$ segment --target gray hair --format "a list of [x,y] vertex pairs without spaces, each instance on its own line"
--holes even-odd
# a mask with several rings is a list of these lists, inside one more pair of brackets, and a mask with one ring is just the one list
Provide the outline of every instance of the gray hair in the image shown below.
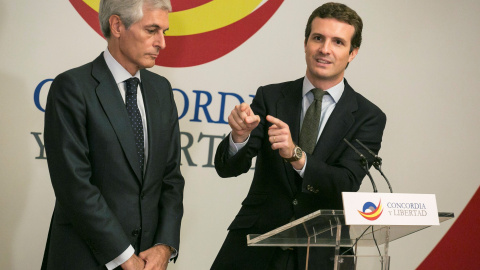
[[143,15],[143,6],[146,5],[152,9],[162,9],[166,10],[170,12],[172,11],[170,0],[101,0],[99,10],[99,20],[101,29],[103,34],[107,39],[110,38],[111,34],[109,19],[112,15],[118,15],[123,23],[127,29],[134,23],[142,19]]

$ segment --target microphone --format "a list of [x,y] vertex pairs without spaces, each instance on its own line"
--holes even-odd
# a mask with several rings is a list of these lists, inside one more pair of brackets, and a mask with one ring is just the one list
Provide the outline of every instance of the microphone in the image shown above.
[[347,144],[350,148],[351,148],[360,156],[363,167],[371,182],[373,188],[373,192],[376,193],[378,192],[376,186],[372,177],[369,171],[368,164],[368,162],[365,156],[356,148],[345,138],[343,139]]
[[390,192],[393,193],[393,191],[389,181],[381,169],[382,161],[382,159],[376,154],[361,142],[357,139],[356,140],[357,144],[358,143],[373,156],[374,156],[374,160],[373,165],[380,173],[387,183],[389,188]]

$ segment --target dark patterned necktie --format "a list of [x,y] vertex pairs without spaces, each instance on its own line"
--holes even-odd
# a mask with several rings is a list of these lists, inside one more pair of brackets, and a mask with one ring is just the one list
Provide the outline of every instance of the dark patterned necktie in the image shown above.
[[144,138],[143,125],[141,115],[137,103],[137,90],[139,82],[139,78],[133,77],[125,81],[126,91],[126,108],[129,116],[133,131],[136,145],[140,168],[143,173],[144,166]]
[[299,145],[306,153],[312,154],[317,142],[317,138],[318,136],[320,119],[321,115],[322,99],[327,92],[316,88],[311,90],[314,95],[314,99],[313,103],[309,107],[305,115],[300,134]]

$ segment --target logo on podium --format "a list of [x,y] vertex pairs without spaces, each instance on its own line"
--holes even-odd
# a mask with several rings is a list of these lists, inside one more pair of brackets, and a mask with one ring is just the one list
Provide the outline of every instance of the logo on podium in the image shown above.
[[[435,195],[433,194],[416,194],[394,193],[374,193],[352,192],[342,192],[345,220],[347,225],[439,225],[439,220]],[[362,211],[358,210],[363,204]],[[376,201],[378,201],[378,205],[375,204]]]
[[377,207],[373,202],[366,202],[363,207],[363,211],[357,210],[360,215],[366,219],[372,221],[377,219],[382,215],[383,211],[382,205],[380,200]]

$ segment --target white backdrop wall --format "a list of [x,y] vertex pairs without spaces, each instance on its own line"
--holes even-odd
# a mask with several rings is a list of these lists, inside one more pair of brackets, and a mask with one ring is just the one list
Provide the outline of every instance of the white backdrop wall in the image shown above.
[[[364,21],[363,43],[358,56],[346,71],[346,78],[353,87],[383,109],[388,119],[380,154],[384,161],[383,168],[392,183],[395,192],[436,193],[439,210],[453,212],[458,216],[479,186],[478,167],[480,152],[480,113],[479,48],[480,2],[475,0],[449,1],[444,0],[356,1],[343,1],[357,11]],[[93,60],[106,46],[105,40],[89,27],[67,0],[36,1],[20,0],[13,1],[1,0],[0,5],[0,99],[1,141],[0,162],[0,269],[39,269],[55,200],[46,163],[37,140],[43,141],[43,113],[34,104],[34,91],[41,81],[53,78],[61,72]],[[254,35],[234,51],[212,62],[195,67],[171,68],[155,66],[151,70],[168,78],[174,87],[182,90],[189,99],[188,113],[180,120],[183,147],[192,144],[188,149],[192,162],[182,157],[182,171],[186,180],[180,258],[170,269],[209,269],[227,233],[226,229],[238,210],[251,182],[252,172],[234,179],[220,179],[209,165],[209,151],[214,150],[219,142],[218,137],[228,134],[229,125],[208,123],[204,111],[200,109],[197,122],[193,122],[196,95],[201,91],[209,92],[213,99],[207,110],[214,121],[220,120],[221,92],[237,93],[249,103],[258,86],[299,78],[305,74],[303,34],[306,21],[311,11],[324,2],[310,0],[300,1],[286,0],[270,20]],[[453,224],[454,220],[391,243],[392,269],[413,269],[418,266]],[[49,85],[48,81],[40,91],[40,105],[44,107]],[[176,90],[175,95],[180,112],[185,106],[184,97]],[[239,101],[228,97],[224,120],[231,109]],[[373,175],[381,192],[388,191],[377,173]],[[367,179],[361,187],[361,191],[372,191]],[[203,95],[199,103],[204,104],[207,97]]]

